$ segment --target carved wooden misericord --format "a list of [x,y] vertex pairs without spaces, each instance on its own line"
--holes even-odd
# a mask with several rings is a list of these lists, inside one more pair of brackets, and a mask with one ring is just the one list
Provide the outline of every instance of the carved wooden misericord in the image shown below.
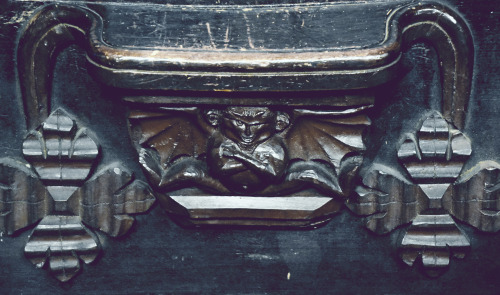
[[[289,14],[299,15],[306,21],[316,17],[327,21],[341,9],[349,9],[354,6],[329,3],[269,7],[265,5],[203,6],[152,6],[139,9],[152,17],[169,16],[179,22],[203,16],[197,25],[186,24],[179,33],[199,36],[201,45],[157,44],[131,44],[135,31],[129,31],[131,37],[114,38],[110,33],[119,28],[130,30],[126,16],[136,13],[136,8],[118,5],[111,10],[102,4],[47,4],[36,11],[22,31],[17,50],[19,80],[28,131],[22,150],[24,160],[5,158],[0,160],[0,231],[10,234],[36,223],[24,250],[26,257],[38,267],[46,267],[61,281],[69,280],[100,254],[101,246],[95,229],[117,238],[127,233],[134,220],[129,214],[144,213],[152,206],[156,196],[164,210],[180,224],[194,226],[259,226],[285,228],[313,228],[328,221],[345,206],[356,214],[367,217],[366,227],[379,235],[407,226],[396,248],[405,264],[412,265],[419,260],[428,276],[439,276],[449,265],[451,257],[463,258],[472,246],[456,219],[483,231],[494,232],[500,229],[498,197],[500,164],[487,160],[464,172],[463,168],[473,152],[471,143],[464,130],[473,72],[474,47],[468,26],[460,15],[441,3],[426,1],[421,3],[377,3],[381,26],[365,28],[380,36],[381,40],[360,40],[358,45],[339,45],[328,39],[316,44],[308,44],[308,39],[257,44],[251,37],[248,27],[234,22],[239,17],[259,28]],[[101,85],[118,93],[116,102],[127,105],[130,140],[137,151],[137,159],[149,183],[139,180],[120,162],[101,168],[99,140],[90,131],[76,123],[79,119],[61,108],[53,110],[51,100],[52,66],[60,51],[69,45],[77,45],[86,53],[88,71]],[[372,90],[397,79],[404,54],[417,42],[425,42],[434,48],[438,56],[441,88],[439,110],[430,110],[416,125],[413,133],[403,134],[394,155],[398,158],[397,166],[363,161],[367,150],[365,139],[370,137],[370,110],[380,102]],[[334,28],[336,24],[334,19],[326,26],[309,27],[306,36]],[[228,16],[224,22],[210,23],[216,15]],[[284,35],[295,28],[281,27]],[[355,4],[372,8],[373,3]],[[264,31],[262,40],[269,38]]]
[[130,116],[132,136],[138,144],[140,155],[139,159],[151,181],[160,193],[160,201],[166,210],[174,214],[187,217],[189,222],[197,224],[306,225],[323,221],[321,216],[328,216],[338,211],[347,196],[349,175],[359,164],[356,158],[364,148],[361,135],[369,121],[363,113],[368,106],[335,111],[296,109],[289,113],[266,107],[232,107],[213,109],[190,108],[186,109],[166,109],[162,112],[133,112]]

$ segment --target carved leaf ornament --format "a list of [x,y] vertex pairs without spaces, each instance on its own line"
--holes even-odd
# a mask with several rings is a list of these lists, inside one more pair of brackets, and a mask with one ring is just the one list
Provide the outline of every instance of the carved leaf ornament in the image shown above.
[[87,134],[86,130],[78,127],[65,111],[58,109],[50,115],[40,127],[28,135],[23,144],[23,155],[30,164],[4,159],[0,160],[0,179],[5,180],[0,186],[0,206],[1,212],[0,231],[11,234],[32,224],[39,222],[34,229],[24,250],[26,257],[37,267],[47,267],[58,280],[65,282],[74,277],[81,270],[81,262],[90,263],[99,255],[101,246],[98,238],[91,229],[96,229],[115,237],[125,234],[133,224],[134,219],[129,214],[146,212],[154,202],[154,197],[147,184],[134,178],[133,174],[116,162],[94,172],[100,148]]
[[498,211],[498,165],[493,162],[481,163],[469,171],[462,172],[462,168],[472,151],[470,141],[449,123],[438,112],[433,112],[424,120],[417,134],[409,134],[398,150],[398,158],[408,174],[405,175],[394,169],[382,165],[374,164],[362,177],[363,184],[356,188],[357,195],[347,206],[355,213],[368,216],[366,225],[368,229],[380,234],[391,232],[399,226],[410,223],[398,245],[400,256],[406,264],[413,265],[418,258],[429,276],[439,276],[449,265],[451,256],[462,259],[470,248],[470,241],[451,216],[484,231],[498,231],[500,221]]

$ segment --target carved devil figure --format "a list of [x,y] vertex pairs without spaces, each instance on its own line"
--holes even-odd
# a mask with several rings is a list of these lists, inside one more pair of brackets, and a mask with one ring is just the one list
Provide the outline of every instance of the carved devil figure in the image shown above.
[[265,107],[232,106],[221,109],[201,110],[197,108],[175,109],[168,109],[162,114],[142,112],[131,116],[133,126],[141,137],[135,139],[142,146],[140,160],[152,180],[165,192],[186,188],[195,187],[204,191],[220,194],[266,195],[271,196],[292,194],[298,191],[312,189],[331,195],[344,195],[337,177],[345,160],[364,147],[361,138],[362,129],[369,123],[364,115],[358,113],[365,108],[336,111],[323,111],[295,110],[290,113]]
[[208,112],[208,119],[213,126],[218,128],[212,135],[208,143],[208,158],[209,168],[213,175],[219,175],[222,182],[233,191],[247,192],[258,191],[270,183],[276,183],[283,177],[288,163],[286,148],[282,137],[275,135],[289,126],[289,117],[283,112],[273,112],[267,108],[230,107],[221,112],[214,110]]

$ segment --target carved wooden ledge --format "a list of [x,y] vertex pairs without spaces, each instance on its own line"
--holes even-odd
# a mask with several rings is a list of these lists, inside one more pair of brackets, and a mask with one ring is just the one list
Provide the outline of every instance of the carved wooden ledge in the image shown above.
[[[460,16],[444,5],[432,2],[399,6],[380,3],[376,16],[380,22],[380,27],[362,27],[381,39],[361,40],[361,44],[354,45],[348,42],[335,46],[335,40],[326,39],[318,45],[303,45],[298,41],[281,47],[278,42],[267,42],[265,34],[261,43],[279,45],[268,48],[254,45],[245,25],[236,26],[240,35],[247,36],[247,43],[235,49],[227,47],[228,37],[214,39],[211,34],[210,21],[214,16],[222,13],[234,18],[251,18],[256,28],[267,23],[260,23],[259,18],[274,23],[285,14],[294,13],[307,20],[314,16],[326,20],[334,14],[355,7],[345,4],[320,4],[272,6],[190,6],[188,10],[183,6],[175,6],[146,10],[149,14],[175,18],[179,14],[192,18],[199,17],[201,11],[207,21],[202,27],[208,35],[199,48],[184,49],[181,45],[153,46],[147,48],[148,44],[113,44],[105,41],[105,37],[114,41],[110,36],[106,35],[102,17],[96,10],[103,10],[107,19],[112,19],[118,13],[99,5],[80,6],[58,4],[45,6],[33,17],[21,36],[18,56],[24,102],[30,129],[39,125],[50,112],[49,93],[50,69],[48,65],[60,48],[72,43],[77,43],[87,50],[89,63],[99,81],[120,88],[150,90],[245,91],[281,91],[334,90],[368,88],[388,82],[397,75],[401,54],[416,41],[429,42],[439,53],[443,88],[442,112],[444,117],[460,129],[464,127],[465,111],[469,99],[474,57],[472,39],[469,29]],[[322,22],[312,23],[311,32],[328,32],[341,23],[329,21],[330,27],[325,27]],[[121,6],[120,17],[126,19],[127,13],[138,13]],[[201,34],[199,26],[191,26],[192,33]],[[295,28],[282,26],[284,36]],[[170,102],[170,98],[154,98],[155,102]],[[367,9],[373,9],[373,4],[366,4]],[[338,22],[346,20],[344,15]]]
[[[439,3],[356,3],[352,5],[344,3],[276,5],[151,6],[139,9],[153,18],[162,16],[181,23],[170,39],[150,39],[142,45],[134,43],[148,26],[143,20],[137,30],[127,19],[138,11],[122,6],[56,4],[44,6],[33,16],[22,33],[18,49],[18,71],[28,130],[34,130],[26,140],[23,152],[31,169],[6,159],[0,174],[13,183],[12,173],[23,173],[22,185],[34,194],[2,195],[25,200],[19,203],[4,200],[3,231],[10,233],[42,220],[35,228],[25,250],[27,257],[41,268],[49,260],[49,267],[61,281],[69,280],[80,268],[80,260],[89,263],[98,255],[99,241],[90,228],[116,236],[126,233],[133,220],[128,214],[145,212],[154,201],[147,185],[134,179],[121,164],[94,172],[98,151],[97,142],[76,129],[73,119],[62,110],[51,111],[52,64],[61,50],[72,43],[85,49],[89,69],[96,80],[116,90],[129,108],[130,136],[138,152],[140,164],[163,208],[179,223],[197,226],[228,226],[315,227],[330,220],[345,204],[356,214],[368,216],[367,228],[382,235],[412,221],[399,246],[402,259],[411,266],[420,256],[429,276],[439,275],[448,264],[450,256],[463,257],[471,244],[451,216],[485,231],[497,231],[499,227],[496,201],[498,165],[493,164],[462,173],[462,168],[471,152],[470,141],[462,134],[470,94],[474,57],[472,38],[466,23],[456,12]],[[376,103],[373,88],[394,80],[398,75],[403,54],[417,41],[432,45],[438,54],[442,89],[441,109],[428,114],[396,153],[408,174],[383,164],[362,167],[366,147],[362,135],[369,124],[368,111]],[[362,6],[373,14],[374,26],[353,25],[342,37],[363,30],[366,38],[356,43],[347,38],[336,40],[335,28],[348,18],[349,12]],[[297,27],[278,24],[291,15],[302,20],[301,29],[308,33],[299,38],[288,38]],[[40,236],[51,236],[71,246],[75,238],[83,242],[77,248],[65,247],[53,252],[51,239],[40,243]],[[198,43],[173,43],[183,36],[197,36]],[[260,40],[252,38],[252,30],[260,30]],[[318,42],[306,37],[316,34],[324,38]],[[31,207],[29,214],[11,206]],[[281,37],[269,32],[269,27],[280,31]],[[124,30],[118,37],[108,33]]]

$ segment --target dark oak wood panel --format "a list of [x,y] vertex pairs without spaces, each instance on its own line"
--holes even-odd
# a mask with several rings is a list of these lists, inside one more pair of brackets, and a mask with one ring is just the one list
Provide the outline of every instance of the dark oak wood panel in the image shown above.
[[[413,1],[364,1],[316,3],[271,0],[248,3],[201,1],[170,1],[168,5],[154,1],[117,1],[6,1],[0,9],[0,234],[1,254],[0,287],[8,293],[207,293],[476,294],[497,294],[499,264],[498,188],[499,144],[497,132],[499,104],[498,43],[500,33],[499,12],[494,1],[451,1],[417,3]],[[224,172],[225,162],[247,167],[241,178]],[[270,157],[274,151],[274,165],[263,166],[259,160]],[[176,147],[192,144],[193,153]],[[152,206],[155,193],[162,206]],[[296,230],[306,225],[313,230]],[[254,142],[252,132],[260,134]],[[31,263],[48,271],[39,271]]]

